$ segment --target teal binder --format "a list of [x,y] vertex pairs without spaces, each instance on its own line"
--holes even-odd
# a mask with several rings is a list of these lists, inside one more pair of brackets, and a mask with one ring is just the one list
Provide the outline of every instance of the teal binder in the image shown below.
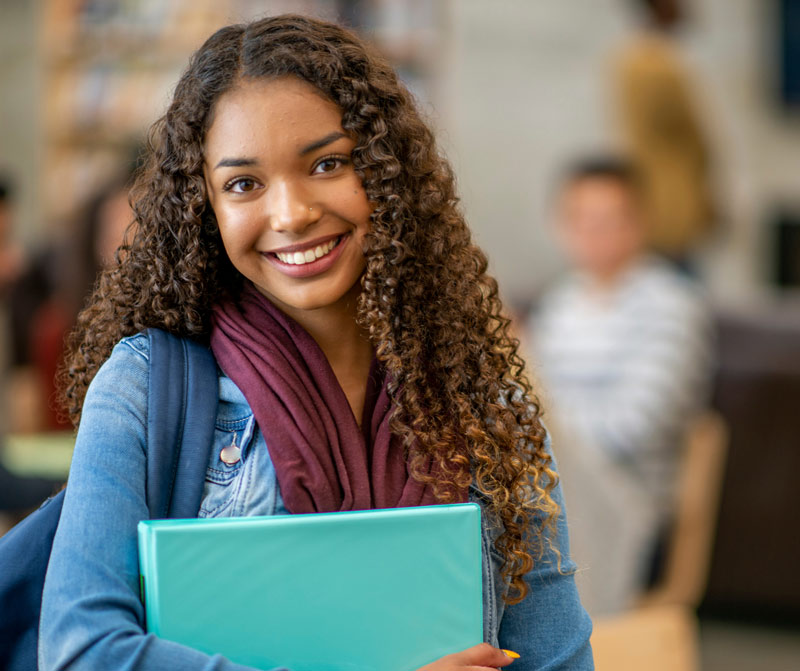
[[211,654],[219,653],[238,663],[264,669],[282,665],[296,671],[411,671],[445,655],[482,642],[482,593],[480,507],[471,503],[383,510],[285,516],[144,521],[139,523],[139,556],[148,632]]

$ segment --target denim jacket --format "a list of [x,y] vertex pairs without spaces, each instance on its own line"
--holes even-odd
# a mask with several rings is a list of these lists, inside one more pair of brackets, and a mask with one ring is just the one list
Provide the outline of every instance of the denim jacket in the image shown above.
[[[94,379],[86,396],[61,517],[45,582],[40,628],[39,663],[40,670],[69,669],[73,671],[105,669],[193,671],[255,671],[217,655],[211,656],[144,632],[144,609],[138,594],[137,522],[148,517],[144,490],[149,340],[142,334],[121,340]],[[507,588],[500,576],[501,559],[492,541],[501,533],[482,516],[484,635],[485,641],[517,652],[522,656],[511,667],[521,671],[566,669],[580,671],[593,668],[589,639],[592,625],[578,598],[572,575],[574,566],[568,556],[567,529],[562,506],[556,543],[561,554],[561,571],[552,553],[546,554],[526,577],[531,593],[519,604],[507,607],[502,599]],[[287,514],[267,447],[246,399],[230,378],[220,372],[214,448],[209,461],[200,517]],[[222,448],[233,443],[242,449],[240,461],[227,465],[218,457]],[[470,499],[481,503],[477,490],[472,490]],[[557,488],[555,498],[561,504],[561,493]]]

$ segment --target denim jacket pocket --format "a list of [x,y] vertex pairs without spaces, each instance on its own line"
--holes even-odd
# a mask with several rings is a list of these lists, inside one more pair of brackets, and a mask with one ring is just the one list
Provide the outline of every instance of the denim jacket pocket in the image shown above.
[[[214,517],[223,516],[232,508],[241,489],[241,477],[249,445],[253,436],[254,421],[253,414],[234,419],[217,419],[214,435],[214,445],[210,456],[206,474],[202,504],[198,517]],[[239,448],[238,458],[234,462],[231,458],[231,449],[227,449],[226,460],[223,460],[223,451],[227,448]]]

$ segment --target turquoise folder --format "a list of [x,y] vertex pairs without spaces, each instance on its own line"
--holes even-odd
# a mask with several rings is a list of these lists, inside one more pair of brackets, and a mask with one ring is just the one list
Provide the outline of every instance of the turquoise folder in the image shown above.
[[139,524],[139,551],[147,629],[161,637],[213,654],[218,653],[236,662],[264,669],[282,665],[296,671],[411,671],[442,656],[482,642],[482,620],[480,507],[464,504],[337,513],[259,517],[144,521]]

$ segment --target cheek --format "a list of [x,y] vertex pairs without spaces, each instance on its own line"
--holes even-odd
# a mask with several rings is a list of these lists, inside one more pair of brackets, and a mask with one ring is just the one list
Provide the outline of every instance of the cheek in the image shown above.
[[226,217],[221,213],[215,212],[215,218],[217,223],[217,227],[225,249],[230,252],[233,235],[233,229]]
[[341,214],[358,228],[368,230],[370,226],[370,217],[373,210],[373,206],[368,200],[366,193],[360,180],[357,175],[353,174],[351,179],[333,194],[335,201],[338,201],[341,209]]
[[371,217],[374,207],[366,200],[366,196],[364,196],[359,204],[356,229],[356,234],[359,240],[363,242],[364,237],[372,230],[372,224]]
[[240,210],[229,211],[224,208],[218,210],[214,210],[218,228],[223,242],[227,250],[232,251],[239,247],[246,245],[258,234],[251,217],[246,216],[246,211]]

